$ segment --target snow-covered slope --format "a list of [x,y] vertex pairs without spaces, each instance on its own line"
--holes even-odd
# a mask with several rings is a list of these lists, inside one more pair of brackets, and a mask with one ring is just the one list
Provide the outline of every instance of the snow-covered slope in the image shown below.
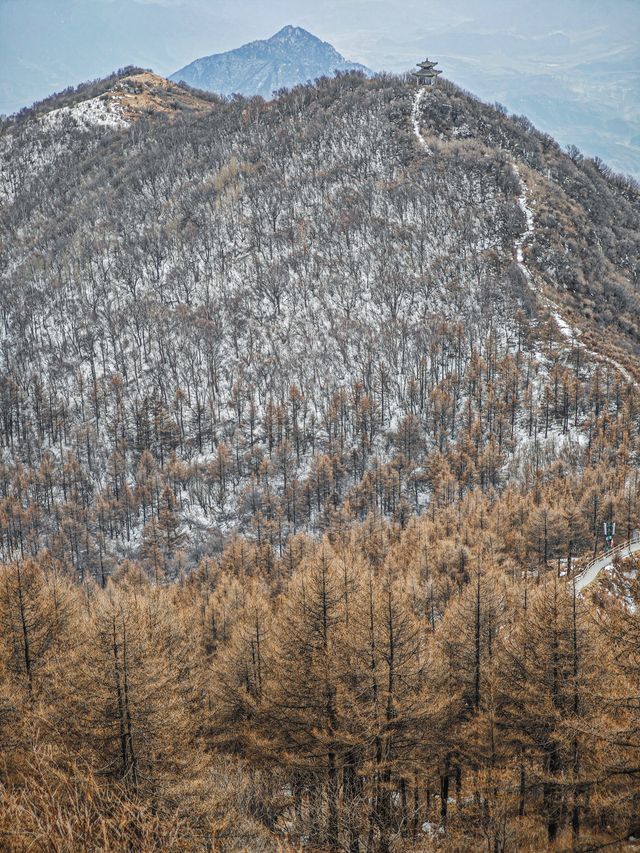
[[[115,76],[111,85],[93,97],[84,97],[82,90],[70,97],[70,102],[57,107],[46,102],[36,105],[24,116],[8,122],[1,128],[0,137],[0,200],[12,200],[17,192],[38,178],[44,169],[51,169],[60,158],[88,155],[88,149],[110,133],[123,130],[141,119],[159,115],[171,119],[185,112],[203,113],[213,108],[213,103],[151,72],[137,70],[133,73]],[[91,135],[94,130],[100,131],[100,136]]]
[[[406,80],[352,74],[286,93],[268,103],[234,99],[207,110],[161,114],[126,131],[70,121],[26,122],[1,161],[14,193],[3,206],[0,311],[3,332],[0,353],[0,445],[5,474],[4,517],[22,506],[22,529],[12,520],[0,541],[4,555],[19,547],[20,529],[52,549],[68,548],[78,569],[91,571],[106,554],[195,553],[234,530],[247,530],[278,547],[300,529],[321,531],[341,513],[360,519],[370,512],[403,518],[448,495],[503,489],[559,470],[579,471],[592,463],[594,429],[632,401],[633,330],[623,324],[616,343],[627,348],[628,376],[603,342],[576,348],[556,318],[578,327],[571,303],[589,270],[589,287],[632,301],[639,204],[632,187],[618,185],[588,163],[575,164],[551,141],[445,83],[420,96]],[[53,167],[23,173],[28,145]],[[568,292],[561,263],[581,272]],[[581,316],[585,336],[590,322],[613,323],[603,309],[595,319]],[[158,541],[160,522],[176,535]],[[563,229],[551,224],[571,212]]]
[[49,129],[62,126],[70,120],[77,125],[80,129],[90,127],[106,127],[119,129],[127,126],[129,122],[125,119],[119,105],[105,95],[80,102],[72,106],[53,110],[40,119],[44,127]]

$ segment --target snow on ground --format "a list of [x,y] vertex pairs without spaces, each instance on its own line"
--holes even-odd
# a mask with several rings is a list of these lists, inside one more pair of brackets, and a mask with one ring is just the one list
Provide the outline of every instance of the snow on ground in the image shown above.
[[[131,124],[124,116],[118,102],[105,96],[99,96],[73,105],[59,108],[11,129],[0,137],[0,203],[12,203],[17,193],[59,158],[71,152],[86,137],[78,135],[78,131],[88,132],[94,128],[103,128],[107,130],[122,130]],[[20,147],[20,158],[11,157],[14,144]]]
[[76,104],[70,107],[63,107],[50,112],[40,119],[42,125],[49,129],[58,127],[70,118],[82,127],[105,127],[120,129],[127,127],[129,123],[124,117],[118,105],[112,100],[99,96]]
[[422,137],[420,129],[419,110],[423,97],[426,92],[426,88],[420,88],[416,93],[412,109],[412,121],[414,133],[421,148],[428,154],[432,153],[423,137]]
[[515,245],[517,262],[527,281],[532,282],[532,277],[524,262],[524,253],[523,251],[524,243],[534,235],[534,216],[528,201],[528,192],[519,170],[518,164],[514,162],[513,167],[519,182],[521,189],[521,194],[518,200],[519,205],[526,219],[526,230],[516,241]]

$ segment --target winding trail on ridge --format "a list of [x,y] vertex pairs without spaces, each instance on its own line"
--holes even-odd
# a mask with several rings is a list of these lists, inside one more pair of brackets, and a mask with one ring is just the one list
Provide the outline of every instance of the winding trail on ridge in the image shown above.
[[431,150],[424,139],[421,134],[420,127],[419,109],[422,100],[427,91],[425,86],[417,90],[414,100],[411,115],[414,134],[415,135],[419,145],[428,156],[432,154]]
[[[515,241],[516,261],[518,266],[536,297],[546,307],[556,323],[561,334],[571,345],[579,346],[588,355],[597,361],[607,363],[621,374],[627,382],[636,387],[638,383],[625,367],[615,360],[601,353],[595,352],[580,341],[581,331],[572,326],[562,317],[558,305],[541,292],[525,262],[524,255],[524,244],[535,235],[534,216],[528,201],[528,191],[517,164],[512,158],[511,163],[519,182],[521,192],[518,201],[520,207],[526,219],[526,228],[522,235]],[[640,550],[640,540],[633,539],[615,549],[591,560],[587,565],[575,578],[575,590],[578,595],[598,578],[601,572],[612,565],[616,556],[623,560]]]
[[[579,346],[584,353],[596,361],[606,363],[619,372],[626,382],[638,388],[639,384],[632,374],[619,362],[609,356],[591,349],[581,340],[582,331],[565,320],[558,305],[542,292],[541,288],[537,285],[531,272],[526,265],[524,254],[524,244],[535,236],[535,226],[534,215],[529,203],[527,186],[521,174],[518,163],[511,156],[511,163],[520,187],[519,205],[526,219],[526,228],[522,235],[515,241],[515,251],[517,264],[538,301],[542,303],[553,318],[561,334],[571,346]],[[433,153],[427,144],[421,133],[420,108],[428,87],[420,87],[414,97],[411,115],[413,131],[419,146],[428,156]]]
[[595,360],[608,364],[620,373],[627,382],[637,387],[638,383],[628,370],[620,363],[608,356],[591,349],[580,340],[582,332],[568,323],[562,316],[558,305],[551,299],[541,292],[525,262],[524,255],[524,243],[535,235],[534,216],[528,201],[528,191],[517,162],[512,158],[511,162],[520,186],[519,206],[526,218],[526,229],[520,237],[515,241],[516,259],[518,266],[536,297],[547,309],[555,321],[562,336],[572,345],[578,346],[589,356]]
[[[592,350],[580,341],[581,331],[572,326],[562,317],[558,305],[541,292],[525,262],[524,255],[524,244],[535,235],[534,216],[528,201],[528,191],[517,164],[512,158],[511,163],[520,185],[519,205],[526,219],[526,228],[522,235],[515,241],[516,257],[517,264],[537,299],[544,304],[556,323],[561,334],[570,344],[581,347],[583,351],[594,359],[608,364],[619,372],[627,382],[637,387],[638,383],[625,367],[610,357]],[[633,539],[613,550],[595,558],[575,577],[575,590],[578,595],[598,578],[601,572],[612,565],[616,556],[623,560],[640,550],[640,540]]]
[[[621,374],[625,380],[637,388],[639,384],[625,367],[610,357],[592,350],[580,340],[582,332],[568,323],[562,316],[558,305],[543,293],[536,284],[534,278],[525,261],[524,250],[525,243],[535,236],[535,224],[534,215],[529,203],[527,186],[520,172],[518,163],[511,156],[511,164],[517,178],[520,188],[518,203],[526,219],[526,229],[514,243],[516,262],[526,281],[538,300],[545,306],[554,320],[562,336],[572,345],[578,346],[589,356],[598,361],[607,363]],[[640,550],[640,540],[634,539],[611,552],[601,555],[590,562],[575,578],[575,591],[579,594],[597,578],[602,570],[611,566],[616,554],[622,558],[627,557]],[[411,114],[413,131],[420,148],[428,155],[433,154],[421,133],[420,120],[420,106],[426,93],[426,88],[419,88],[414,98]]]

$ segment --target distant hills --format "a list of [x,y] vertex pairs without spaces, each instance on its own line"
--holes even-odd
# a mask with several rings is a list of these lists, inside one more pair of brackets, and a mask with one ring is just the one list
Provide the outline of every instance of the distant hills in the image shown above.
[[428,5],[412,2],[393,8],[387,3],[358,3],[353,0],[330,4],[319,25],[314,5],[255,4],[249,18],[242,4],[125,0],[1,0],[0,5],[0,114],[8,115],[84,81],[94,81],[130,64],[167,76],[196,59],[268,37],[284,24],[300,24],[333,45],[349,60],[358,60],[376,71],[403,73],[427,54],[438,60],[445,77],[489,103],[501,102],[511,114],[524,115],[563,146],[574,144],[588,157],[600,156],[612,169],[640,177],[640,4],[635,0],[573,0],[520,3],[431,0]]
[[332,46],[300,27],[286,26],[267,40],[254,41],[228,52],[207,56],[196,60],[171,75],[169,79],[177,82],[182,81],[194,87],[226,95],[237,93],[244,95],[260,95],[269,99],[277,89],[289,87],[325,76],[333,76],[338,71],[360,70],[368,75],[372,73],[366,66],[347,60]]

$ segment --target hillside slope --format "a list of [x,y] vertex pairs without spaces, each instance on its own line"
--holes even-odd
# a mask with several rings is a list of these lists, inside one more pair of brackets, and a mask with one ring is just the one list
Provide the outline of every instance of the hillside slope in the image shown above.
[[196,93],[149,71],[129,67],[102,80],[86,84],[35,104],[0,125],[0,199],[12,199],[16,193],[20,193],[46,169],[65,169],[64,165],[57,166],[57,161],[72,158],[87,159],[89,150],[99,144],[100,136],[91,136],[94,129],[120,130],[156,115],[171,121],[184,112],[198,113],[207,112],[214,107],[216,99],[202,92]]
[[[356,74],[293,89],[272,101],[237,99],[168,119],[161,113],[126,127],[26,128],[20,143],[2,148],[2,171],[11,188],[2,202],[1,318],[2,557],[46,547],[84,576],[106,574],[124,554],[171,575],[218,548],[225,536],[243,530],[276,550],[301,529],[319,533],[344,520],[384,514],[399,521],[480,490],[486,494],[539,488],[541,478],[576,475],[580,501],[600,464],[624,450],[635,461],[638,438],[638,277],[640,205],[637,190],[590,161],[573,161],[550,139],[444,83],[417,101],[414,88],[399,77],[368,79]],[[52,167],[21,175],[26,137]],[[590,546],[587,531],[574,548]]]

